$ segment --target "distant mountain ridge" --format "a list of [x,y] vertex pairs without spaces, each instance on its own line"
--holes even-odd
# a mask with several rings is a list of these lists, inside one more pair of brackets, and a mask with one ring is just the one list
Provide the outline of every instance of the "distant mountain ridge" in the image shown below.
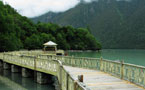
[[86,27],[90,29],[92,34],[102,43],[103,48],[134,48],[136,49],[141,48],[145,48],[145,0],[98,0],[98,2],[85,3],[81,3],[74,8],[62,13],[52,13],[54,12],[48,13],[43,15],[32,19],[35,22],[39,21],[44,22],[51,22],[56,23],[60,25],[71,25],[77,27]]

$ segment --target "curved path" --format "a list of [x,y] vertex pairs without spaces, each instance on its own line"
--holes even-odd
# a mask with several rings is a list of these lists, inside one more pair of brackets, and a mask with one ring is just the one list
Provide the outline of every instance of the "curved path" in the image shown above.
[[83,75],[84,79],[84,82],[87,87],[92,90],[145,90],[145,89],[142,88],[136,85],[131,83],[124,80],[118,79],[120,78],[115,77],[103,72],[96,70],[85,69],[81,68],[66,66],[64,66],[64,67],[76,81],[78,77],[78,75]]

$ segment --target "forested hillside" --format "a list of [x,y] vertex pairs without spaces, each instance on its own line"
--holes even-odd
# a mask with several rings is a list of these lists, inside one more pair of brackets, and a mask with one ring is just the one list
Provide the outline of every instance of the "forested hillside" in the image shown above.
[[77,27],[89,27],[91,31],[91,32],[96,38],[98,40],[102,43],[103,48],[133,48],[137,49],[141,48],[145,48],[145,0],[98,0],[98,2],[86,3],[83,2],[78,5],[74,8],[62,13],[58,13],[56,14],[51,12],[39,17],[33,18],[33,19],[36,23],[37,21],[48,22],[53,22],[62,25],[71,25]]
[[35,24],[30,20],[27,18],[20,15],[12,8],[8,5],[4,5],[2,1],[0,1],[0,51],[7,51],[25,49],[42,49],[43,45],[43,43],[47,42],[50,40],[51,40],[57,43],[59,48],[67,50],[70,49],[81,50],[85,50],[89,49],[90,50],[94,50],[101,49],[101,47],[100,43],[98,43],[93,35],[92,36],[88,29],[84,28],[74,28],[70,26],[60,26],[56,24],[50,23],[43,23],[37,22],[39,23]]

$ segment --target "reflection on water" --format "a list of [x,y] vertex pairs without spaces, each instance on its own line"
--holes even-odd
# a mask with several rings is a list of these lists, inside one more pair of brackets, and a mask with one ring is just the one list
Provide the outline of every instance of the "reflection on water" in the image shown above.
[[106,59],[113,60],[123,60],[127,63],[130,63],[140,65],[145,66],[145,50],[133,50],[129,49],[131,50],[125,49],[103,49],[105,50],[101,50],[100,52],[84,52],[86,51],[82,52],[69,52],[69,55],[72,56],[72,55],[74,56],[81,57],[85,57],[98,58],[102,57]]
[[54,85],[42,85],[38,84],[35,82],[34,82],[33,78],[22,78],[21,74],[19,73],[11,73],[11,71],[9,70],[3,70],[1,67],[0,69],[0,90],[55,90],[53,86]]

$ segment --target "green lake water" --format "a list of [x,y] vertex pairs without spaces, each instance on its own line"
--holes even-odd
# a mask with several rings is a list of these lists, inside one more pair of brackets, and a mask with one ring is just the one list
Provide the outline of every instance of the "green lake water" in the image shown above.
[[21,74],[19,73],[11,73],[11,71],[9,70],[3,70],[1,67],[0,69],[0,90],[55,90],[54,86],[52,85],[47,85],[49,84],[44,85],[36,84],[38,83],[34,82],[33,78],[22,78]]
[[113,60],[118,60],[116,61],[120,60],[124,60],[125,63],[129,63],[139,65],[145,66],[145,50],[136,50],[132,49],[134,50],[130,49],[103,49],[105,50],[101,50],[100,52],[91,51],[75,52],[68,52],[68,53],[70,56],[83,57],[98,58],[103,57],[104,59]]

